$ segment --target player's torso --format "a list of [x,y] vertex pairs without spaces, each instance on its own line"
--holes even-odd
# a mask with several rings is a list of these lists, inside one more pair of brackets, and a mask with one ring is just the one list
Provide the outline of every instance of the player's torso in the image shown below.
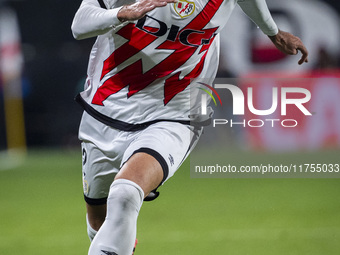
[[194,79],[213,77],[216,72],[218,60],[216,35],[226,22],[237,0],[225,1],[221,0],[201,1],[187,1],[181,0],[174,4],[169,4],[165,7],[156,9],[148,14],[143,18],[133,23],[129,23],[117,31],[108,33],[98,37],[91,54],[88,72],[87,90],[82,93],[83,98],[95,109],[112,118],[134,123],[143,122],[155,119],[187,119],[190,110],[189,93],[189,85]]

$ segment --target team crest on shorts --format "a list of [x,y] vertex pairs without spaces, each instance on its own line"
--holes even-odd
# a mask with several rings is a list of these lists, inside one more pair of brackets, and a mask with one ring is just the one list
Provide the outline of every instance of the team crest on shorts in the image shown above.
[[176,3],[174,3],[174,8],[176,13],[182,18],[192,15],[195,9],[195,4],[196,3],[185,0],[180,0]]
[[89,190],[88,183],[86,180],[83,180],[83,190],[85,195],[87,195]]

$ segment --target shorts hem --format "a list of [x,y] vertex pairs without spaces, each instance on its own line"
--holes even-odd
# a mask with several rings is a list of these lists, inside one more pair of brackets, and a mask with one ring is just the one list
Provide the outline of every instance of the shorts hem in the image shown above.
[[107,197],[103,198],[96,199],[90,198],[85,195],[84,194],[84,199],[86,202],[87,203],[90,205],[103,205],[107,203]]
[[141,148],[135,151],[134,151],[132,155],[136,154],[141,152],[146,153],[150,155],[156,159],[160,164],[162,168],[163,172],[163,177],[162,181],[160,185],[165,182],[165,181],[168,177],[169,173],[169,170],[168,165],[162,155],[156,151],[152,149],[148,148]]

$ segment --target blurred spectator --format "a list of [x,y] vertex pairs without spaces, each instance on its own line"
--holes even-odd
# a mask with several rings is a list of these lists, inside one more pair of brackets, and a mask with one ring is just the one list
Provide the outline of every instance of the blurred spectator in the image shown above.
[[6,131],[7,145],[7,149],[24,149],[26,148],[24,119],[23,112],[22,91],[21,78],[23,59],[21,52],[20,33],[16,14],[13,9],[5,5],[4,1],[0,0],[0,77],[2,82],[3,100],[3,105],[4,121]]

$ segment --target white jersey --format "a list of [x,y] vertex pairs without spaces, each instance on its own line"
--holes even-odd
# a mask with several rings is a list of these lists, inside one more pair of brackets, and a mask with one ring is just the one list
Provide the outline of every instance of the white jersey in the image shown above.
[[[107,120],[117,120],[125,123],[136,124],[160,120],[190,120],[190,114],[200,107],[198,104],[190,104],[190,89],[199,81],[203,79],[206,83],[211,84],[216,74],[218,66],[219,46],[218,34],[227,21],[238,0],[197,0],[191,1],[181,0],[176,3],[155,9],[138,21],[128,23],[121,27],[112,29],[98,37],[92,49],[89,62],[87,79],[84,90],[78,98],[88,112]],[[271,27],[272,33],[276,28]]]

